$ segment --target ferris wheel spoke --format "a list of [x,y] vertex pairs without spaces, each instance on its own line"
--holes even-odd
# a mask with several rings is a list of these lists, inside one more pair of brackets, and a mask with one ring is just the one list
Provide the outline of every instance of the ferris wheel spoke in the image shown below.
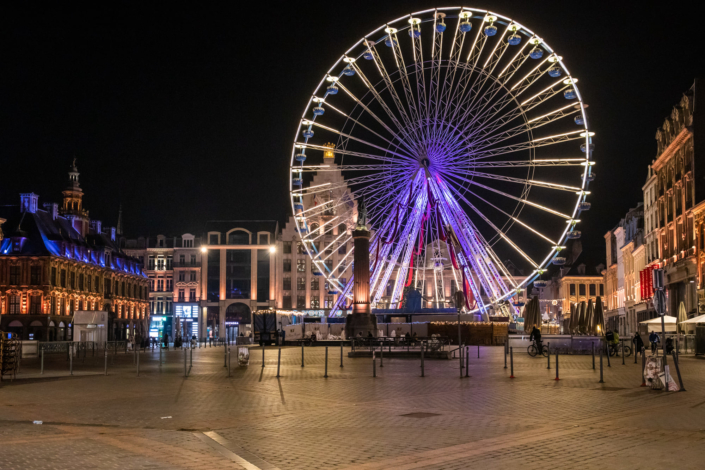
[[558,190],[572,192],[581,191],[580,187],[564,185],[560,184],[530,179],[525,179],[517,178],[501,175],[479,172],[470,170],[462,173],[470,176],[514,183],[522,185],[527,185],[543,187],[544,188]]
[[422,134],[428,138],[430,134],[428,130],[429,115],[424,67],[422,40],[420,28],[420,20],[414,18],[410,15],[409,23],[410,23],[413,51],[416,85],[416,89],[418,100],[418,123],[421,127]]
[[[455,32],[451,48],[443,84],[441,91],[441,97],[439,102],[442,112],[440,122],[443,123],[451,106],[453,88],[456,74],[459,63],[466,34],[460,31],[460,20],[456,24]],[[446,131],[442,124],[442,130]]]
[[433,120],[433,127],[431,132],[435,134],[437,124],[439,108],[440,75],[441,69],[441,63],[443,39],[443,32],[438,32],[437,27],[439,18],[442,20],[446,15],[442,13],[438,14],[437,9],[434,15],[433,32],[433,42],[431,60],[431,77],[429,82],[428,105],[428,118]]
[[388,139],[354,118],[335,107],[327,103],[326,104],[327,106],[357,125],[363,128],[377,137],[383,140],[394,147],[395,147],[398,152],[403,153],[409,156],[407,152],[409,149],[404,150],[397,144]]
[[[385,162],[384,164],[369,164],[372,166],[398,168],[399,159],[397,159],[385,156],[362,152],[352,151],[341,148],[336,148],[335,153],[337,154],[375,160]],[[324,152],[330,152],[331,148],[324,145],[318,145],[309,143],[305,144],[296,143],[297,148],[318,150]],[[335,167],[326,167],[322,165],[311,166],[310,171],[326,171],[326,168],[331,168],[335,171]],[[301,168],[306,168],[306,166],[302,166]]]
[[[368,50],[372,55],[373,61],[385,84],[386,89],[389,93],[399,114],[404,122],[404,126],[401,127],[406,135],[414,140],[420,140],[417,128],[413,123],[404,107],[391,78],[381,60],[374,44],[370,41],[367,42]],[[370,90],[374,90],[373,94],[379,95],[370,82],[368,86]],[[380,103],[384,103],[383,107],[387,107],[386,103],[380,98]],[[392,41],[398,45],[398,41],[395,37]],[[396,60],[396,50],[394,53]]]
[[338,86],[359,106],[398,141],[413,153],[413,148],[408,145],[409,135],[406,128],[399,122],[397,118],[372,84],[368,80],[362,71],[354,62],[352,65],[356,71],[356,75],[360,78],[378,103],[382,108],[398,130],[403,136],[401,136],[391,128],[375,113],[358,98],[348,89],[339,83]]
[[[414,129],[416,133],[422,132],[422,124],[420,119],[419,112],[416,106],[416,98],[413,92],[408,75],[407,70],[401,50],[396,32],[390,33],[390,35],[393,39],[392,44],[392,49],[396,65],[400,75],[402,85],[407,103],[410,120],[408,124],[412,127],[419,128],[418,130]],[[420,42],[420,37],[416,39]]]
[[[406,155],[398,153],[377,145],[369,142],[365,140],[342,132],[330,127],[321,124],[316,122],[310,121],[314,126],[321,128],[344,137],[364,144],[382,151],[396,156],[402,159],[409,161],[414,161],[412,158]],[[372,158],[372,156],[368,155],[367,158]],[[374,158],[379,159],[379,156]]]
[[454,175],[450,175],[456,179],[460,179],[472,185],[482,188],[518,202],[523,203],[542,210],[548,213],[570,220],[571,216],[549,208],[529,200],[530,199],[515,196],[491,187],[477,182],[478,181],[470,180]]
[[472,162],[472,167],[477,169],[482,168],[521,168],[555,166],[585,166],[587,161],[585,158],[551,158],[549,159],[519,160],[505,161],[482,161]]

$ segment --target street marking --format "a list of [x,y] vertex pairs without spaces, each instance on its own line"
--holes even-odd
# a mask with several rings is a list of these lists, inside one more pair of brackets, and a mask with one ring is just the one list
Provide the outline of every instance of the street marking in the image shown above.
[[250,453],[224,438],[215,432],[210,431],[203,433],[194,433],[197,437],[224,456],[228,458],[246,470],[281,470],[275,466]]

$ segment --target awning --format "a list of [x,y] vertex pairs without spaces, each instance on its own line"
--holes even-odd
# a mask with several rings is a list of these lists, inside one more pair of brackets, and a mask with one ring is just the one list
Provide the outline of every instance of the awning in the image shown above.
[[[640,322],[640,324],[661,324],[661,318],[660,316],[649,320]],[[665,325],[666,324],[676,324],[677,322],[676,318],[671,316],[665,316],[663,317]]]
[[701,316],[694,317],[694,318],[683,321],[682,323],[705,323],[705,315],[699,315]]

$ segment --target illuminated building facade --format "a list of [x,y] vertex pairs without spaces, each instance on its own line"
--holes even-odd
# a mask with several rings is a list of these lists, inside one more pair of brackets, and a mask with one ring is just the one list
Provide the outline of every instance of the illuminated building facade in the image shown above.
[[93,310],[109,312],[108,339],[123,339],[136,329],[146,331],[149,314],[147,310],[147,281],[139,261],[126,255],[117,245],[115,228],[103,228],[100,221],[90,220],[84,208],[75,160],[69,172],[69,182],[64,192],[63,206],[47,202],[40,208],[38,195],[31,193],[20,194],[20,206],[0,206],[3,236],[0,245],[0,330],[15,334],[22,339],[50,341],[72,339],[71,319],[75,311]]
[[261,309],[276,307],[277,269],[277,259],[281,251],[277,245],[278,221],[252,221],[232,220],[230,221],[210,221],[206,223],[205,238],[201,246],[201,265],[200,290],[201,294],[198,330],[201,338],[231,338],[240,334],[249,334],[252,312]]

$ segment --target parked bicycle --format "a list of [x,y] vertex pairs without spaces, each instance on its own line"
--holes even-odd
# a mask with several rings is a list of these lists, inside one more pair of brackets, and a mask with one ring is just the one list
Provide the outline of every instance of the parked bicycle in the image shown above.
[[[528,354],[532,357],[536,357],[539,353],[539,348],[537,342],[534,340],[532,344],[527,349]],[[544,346],[540,349],[542,350],[542,354],[544,357],[548,357],[548,349]]]

